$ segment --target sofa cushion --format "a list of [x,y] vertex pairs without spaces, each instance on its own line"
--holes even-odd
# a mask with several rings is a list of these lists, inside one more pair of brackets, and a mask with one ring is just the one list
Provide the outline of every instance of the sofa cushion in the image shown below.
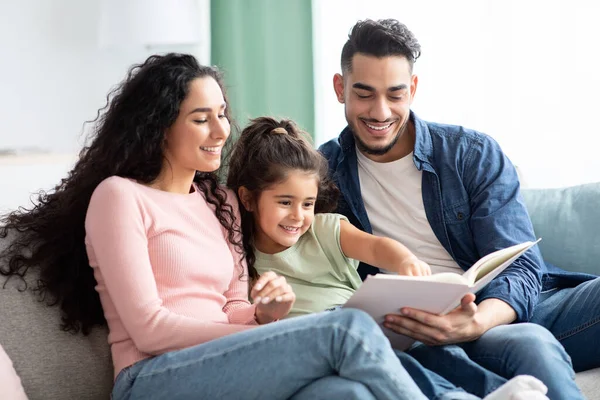
[[[60,316],[58,307],[49,307],[38,299],[30,290],[20,291],[24,288],[23,281],[13,277],[5,283],[5,276],[0,276],[0,342],[9,356],[30,400],[43,399],[100,399],[105,400],[109,398],[112,387],[113,371],[106,329],[96,329],[87,337],[80,334],[76,335],[62,331],[59,326]],[[35,282],[35,273],[28,273],[27,278],[28,282]],[[0,239],[0,252],[6,243],[6,239]]]
[[522,193],[537,236],[543,238],[539,245],[545,261],[567,270],[600,275],[600,211],[597,206],[600,202],[600,182],[558,189],[524,189]]

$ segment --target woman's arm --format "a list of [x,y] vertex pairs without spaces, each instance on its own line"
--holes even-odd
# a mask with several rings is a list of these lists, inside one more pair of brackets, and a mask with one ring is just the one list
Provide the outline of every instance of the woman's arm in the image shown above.
[[161,354],[168,351],[189,347],[236,332],[252,328],[252,326],[209,322],[176,314],[164,307],[159,296],[155,279],[149,257],[146,230],[140,205],[127,181],[115,180],[107,180],[100,184],[93,194],[89,205],[85,224],[87,240],[97,261],[97,267],[101,273],[109,296],[125,329],[139,350],[149,354]]
[[425,263],[417,258],[410,250],[400,243],[392,239],[384,237],[380,237],[361,231],[346,220],[340,219],[340,244],[343,252],[346,256],[377,267],[396,272],[402,275],[431,275],[430,267]]

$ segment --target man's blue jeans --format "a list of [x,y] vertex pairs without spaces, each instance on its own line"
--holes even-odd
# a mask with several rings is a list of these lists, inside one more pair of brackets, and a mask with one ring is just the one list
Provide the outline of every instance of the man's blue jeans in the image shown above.
[[[113,388],[113,399],[194,399],[198,398],[217,399],[308,399],[331,398],[358,399],[399,399],[422,400],[427,399],[405,370],[378,326],[371,317],[361,311],[348,309],[289,319],[224,337],[186,349],[171,352],[141,361],[121,371]],[[474,399],[475,397],[459,391],[455,396],[450,394],[443,399]]]
[[420,344],[408,352],[424,366],[471,393],[483,397],[498,386],[492,382],[472,375],[473,368],[465,368],[461,365],[474,362],[488,370],[506,378],[524,374],[531,375],[541,380],[548,388],[548,398],[555,400],[569,400],[584,399],[574,380],[575,376],[570,359],[563,347],[548,330],[536,324],[523,323],[495,327],[484,334],[476,341],[454,345],[431,347]]
[[600,367],[600,347],[597,342],[600,337],[600,277],[583,283],[575,287],[542,292],[539,302],[534,311],[531,322],[544,326],[558,339],[572,359],[574,370],[578,372],[594,368]]

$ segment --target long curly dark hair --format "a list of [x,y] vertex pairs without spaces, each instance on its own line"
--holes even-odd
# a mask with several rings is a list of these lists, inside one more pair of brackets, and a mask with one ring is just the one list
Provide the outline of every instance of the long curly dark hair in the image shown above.
[[244,129],[235,144],[230,157],[227,181],[227,186],[235,192],[240,204],[241,224],[243,243],[250,281],[255,281],[258,277],[258,273],[254,267],[255,258],[254,245],[255,224],[253,215],[240,202],[238,190],[242,186],[252,193],[253,198],[257,198],[261,192],[273,185],[285,180],[290,171],[297,170],[313,173],[318,177],[318,192],[315,208],[315,213],[332,212],[336,207],[339,194],[339,190],[328,176],[328,165],[326,159],[312,146],[307,134],[299,129],[292,121],[284,119],[279,121],[269,117],[260,117],[250,121],[249,125]]
[[[156,179],[163,165],[164,132],[176,121],[181,103],[187,96],[190,82],[196,78],[211,77],[220,85],[226,102],[227,98],[221,75],[214,67],[201,66],[192,55],[171,53],[151,56],[141,64],[132,66],[124,80],[107,95],[107,104],[98,111],[93,130],[74,167],[54,189],[41,193],[31,209],[21,208],[5,215],[0,220],[0,237],[5,238],[11,232],[17,233],[11,244],[0,256],[0,274],[10,277],[17,276],[23,278],[30,268],[39,269],[39,278],[33,290],[49,305],[58,305],[62,312],[62,330],[89,334],[91,327],[106,324],[98,294],[95,290],[96,281],[89,263],[84,242],[85,234],[84,222],[91,195],[99,183],[111,176],[120,176],[148,184]],[[194,179],[207,201],[215,207],[216,216],[228,233],[228,238],[241,253],[244,247],[234,232],[239,232],[232,207],[226,202],[226,193],[219,183],[217,173],[197,172]],[[225,107],[225,115],[231,121],[229,107]]]

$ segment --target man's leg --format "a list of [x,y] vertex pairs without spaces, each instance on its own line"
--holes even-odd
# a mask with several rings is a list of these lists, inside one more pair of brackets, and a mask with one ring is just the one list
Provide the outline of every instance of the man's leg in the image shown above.
[[575,383],[575,376],[569,356],[561,345],[548,330],[538,325],[529,323],[514,324],[498,326],[488,331],[477,340],[460,345],[474,362],[506,378],[511,378],[518,375],[531,375],[542,381],[548,388],[548,398],[555,400],[563,399],[568,400],[583,399],[583,395]]
[[572,359],[574,370],[578,372],[594,368],[600,367],[600,347],[596,344],[600,336],[600,277],[580,284],[576,287],[556,290],[542,293],[539,303],[536,307],[531,322],[544,326],[558,339]]
[[[409,354],[413,357],[425,368],[436,373],[455,385],[479,397],[484,397],[505,383],[507,379],[493,372],[488,370],[469,358],[464,349],[456,345],[434,346],[427,346],[420,343],[408,350]],[[424,393],[429,396],[425,385],[416,378],[414,372],[402,361],[404,366]]]
[[[410,354],[397,350],[396,354],[400,360],[404,368],[416,383],[421,391],[430,399],[438,400],[445,399],[478,399],[485,396],[470,392],[468,393],[461,388],[445,379],[445,378],[426,368]],[[499,376],[499,386],[507,381]],[[444,362],[445,360],[440,359],[439,362]]]

